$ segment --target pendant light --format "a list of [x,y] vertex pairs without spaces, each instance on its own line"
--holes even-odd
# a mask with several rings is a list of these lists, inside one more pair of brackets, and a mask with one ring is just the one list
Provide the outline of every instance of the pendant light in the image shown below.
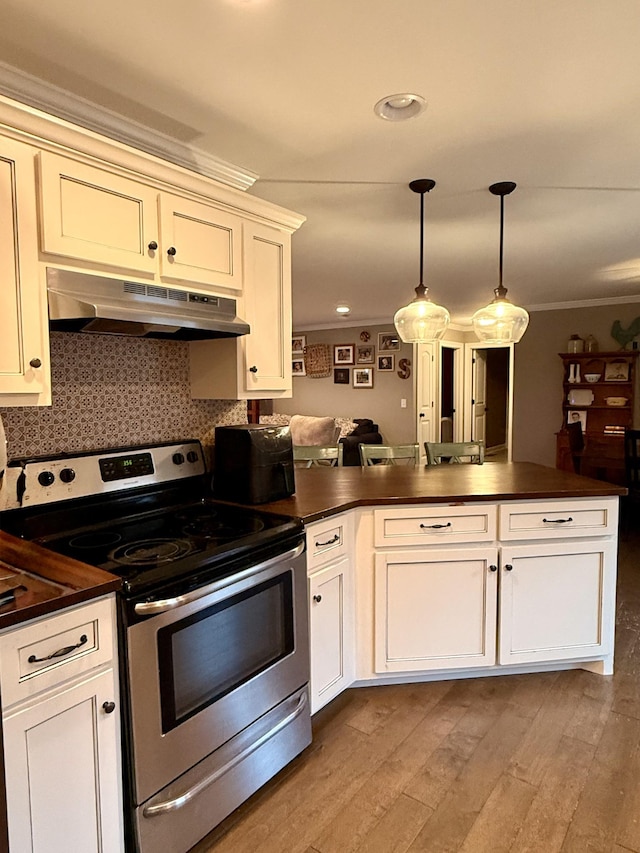
[[447,309],[431,301],[428,296],[428,290],[423,283],[424,227],[424,195],[435,187],[435,181],[431,179],[419,179],[411,182],[409,186],[412,191],[420,194],[420,284],[415,288],[416,298],[406,306],[398,310],[394,317],[394,322],[397,332],[404,343],[420,343],[436,341],[442,338],[450,322],[450,316]]
[[472,318],[472,323],[475,334],[481,342],[498,344],[517,343],[523,336],[529,322],[529,316],[526,310],[512,303],[506,298],[507,290],[503,285],[503,249],[504,227],[504,196],[510,194],[516,187],[515,182],[500,182],[492,185],[488,188],[492,194],[500,196],[500,245],[499,268],[499,286],[494,290],[495,298],[486,306],[476,311]]

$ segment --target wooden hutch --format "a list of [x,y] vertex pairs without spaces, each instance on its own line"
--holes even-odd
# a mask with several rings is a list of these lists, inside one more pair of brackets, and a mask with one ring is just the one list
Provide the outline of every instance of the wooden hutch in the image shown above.
[[[624,460],[624,430],[633,426],[634,412],[636,363],[639,352],[634,350],[620,350],[612,352],[559,353],[564,368],[562,414],[562,427],[557,434],[556,467],[562,470],[573,471],[598,479],[621,484],[625,483]],[[579,422],[583,431],[576,426]]]

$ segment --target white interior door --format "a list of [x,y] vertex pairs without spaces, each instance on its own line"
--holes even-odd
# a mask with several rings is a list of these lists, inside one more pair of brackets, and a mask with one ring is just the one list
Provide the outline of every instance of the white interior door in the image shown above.
[[505,403],[507,411],[506,438],[507,462],[512,460],[513,386],[513,344],[504,345],[482,344],[465,344],[464,419],[464,440],[486,440],[487,370],[487,362],[486,351],[497,347],[509,349],[508,378]]
[[436,350],[437,344],[431,343],[427,344],[416,344],[413,362],[417,365],[416,376],[416,431],[417,441],[420,446],[421,458],[425,457],[424,442],[437,440],[436,426],[438,414],[436,410],[438,394],[436,366]]

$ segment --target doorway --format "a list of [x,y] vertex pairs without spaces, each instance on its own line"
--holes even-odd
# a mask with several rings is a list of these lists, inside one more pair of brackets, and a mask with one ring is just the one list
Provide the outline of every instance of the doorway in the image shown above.
[[513,395],[512,386],[513,364],[513,345],[503,346],[496,345],[466,344],[467,362],[465,398],[470,404],[466,407],[465,428],[465,436],[472,440],[484,441],[486,450],[486,456],[493,460],[512,461],[512,435]]

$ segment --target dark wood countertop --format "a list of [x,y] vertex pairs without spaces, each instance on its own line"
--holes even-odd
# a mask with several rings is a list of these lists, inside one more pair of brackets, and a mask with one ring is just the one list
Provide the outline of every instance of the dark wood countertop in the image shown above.
[[15,601],[0,606],[0,629],[15,625],[33,618],[52,613],[69,606],[84,602],[119,589],[122,581],[115,575],[52,552],[0,530],[0,560],[9,568],[25,573],[22,579],[25,589],[18,592]]
[[552,499],[625,495],[627,490],[623,487],[536,464],[523,463],[486,463],[482,465],[459,464],[412,468],[404,466],[390,466],[295,469],[296,494],[288,498],[260,505],[259,509],[295,516],[309,523],[357,506],[426,503],[462,503],[477,501],[526,500],[547,498]]

